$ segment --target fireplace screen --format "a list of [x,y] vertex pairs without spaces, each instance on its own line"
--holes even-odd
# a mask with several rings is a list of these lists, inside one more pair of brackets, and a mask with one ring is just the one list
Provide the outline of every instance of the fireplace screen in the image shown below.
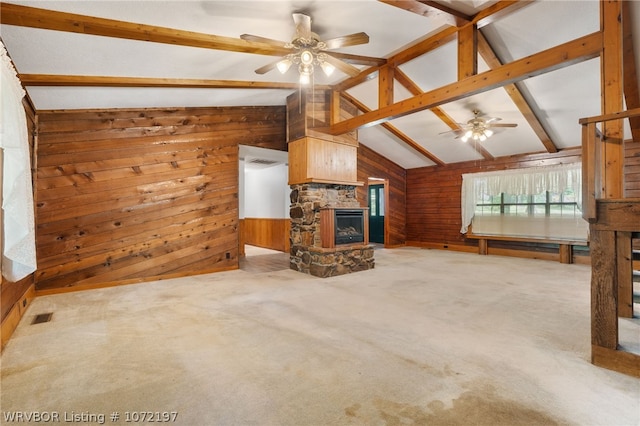
[[361,243],[364,242],[364,211],[356,209],[352,210],[348,209],[335,210],[335,244]]

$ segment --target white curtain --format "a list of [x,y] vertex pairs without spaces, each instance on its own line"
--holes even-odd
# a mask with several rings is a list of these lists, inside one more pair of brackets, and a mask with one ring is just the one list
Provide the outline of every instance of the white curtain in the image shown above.
[[558,193],[564,192],[568,188],[573,188],[578,208],[582,207],[581,193],[582,170],[581,163],[571,163],[571,164],[479,173],[463,174],[463,179],[461,192],[462,224],[461,233],[466,233],[473,219],[477,203],[486,195],[491,196],[496,196],[502,193],[514,195],[535,195],[547,191]]
[[0,116],[0,146],[3,150],[2,204],[3,212],[2,234],[4,239],[3,243],[2,274],[9,281],[18,281],[36,270],[35,228],[30,155],[28,141],[26,116],[22,101],[25,94],[4,46],[0,41],[1,70],[0,93],[2,110]]

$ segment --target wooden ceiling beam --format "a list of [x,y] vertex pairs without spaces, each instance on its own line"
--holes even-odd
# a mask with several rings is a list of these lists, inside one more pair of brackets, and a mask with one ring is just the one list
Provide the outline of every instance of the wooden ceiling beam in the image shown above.
[[360,127],[379,124],[389,120],[458,100],[512,83],[585,61],[599,56],[602,49],[603,39],[600,31],[594,33],[512,62],[491,70],[464,79],[379,109],[342,121],[331,126],[327,131],[335,135],[342,134]]
[[237,38],[212,35],[163,27],[95,17],[12,4],[6,3],[0,3],[0,20],[2,24],[101,36],[187,46],[223,50],[270,55],[286,55],[290,49],[254,42],[250,42]]
[[452,9],[431,1],[405,0],[379,0],[380,2],[423,16],[427,18],[439,20],[446,25],[459,26],[471,20],[471,18]]
[[372,67],[362,71],[359,75],[351,78],[348,78],[337,84],[331,87],[334,91],[342,92],[379,76],[379,72],[382,67]]
[[387,59],[385,64],[377,67],[373,67],[363,71],[357,76],[345,80],[333,86],[334,90],[342,92],[365,82],[373,78],[378,77],[382,68],[389,66],[395,67],[400,64],[410,61],[455,39],[457,31],[456,27],[448,27],[441,31],[425,39],[419,41],[395,55]]
[[477,74],[478,70],[477,56],[478,52],[478,31],[477,26],[472,24],[473,25],[466,25],[458,31],[458,53],[457,58],[458,80],[460,80]]
[[[638,79],[634,49],[632,29],[632,18],[630,14],[630,6],[628,1],[622,1],[622,8],[623,47],[623,68],[624,92],[626,107],[628,109],[640,108],[640,97]],[[629,119],[633,141],[640,142],[640,115]]]
[[[0,23],[10,25],[116,38],[219,50],[274,56],[282,56],[291,53],[291,49],[270,44],[248,41],[237,38],[221,36],[143,24],[88,16],[6,3],[2,2],[0,6]],[[385,63],[385,59],[333,52],[333,56],[354,64],[370,66],[379,66]]]
[[416,58],[449,42],[455,40],[457,32],[456,27],[448,27],[434,35],[428,37],[414,43],[410,46],[397,54],[386,59],[386,63],[377,67],[373,67],[363,71],[357,76],[345,80],[333,86],[333,90],[343,92],[378,76],[382,68],[388,66],[395,67]]
[[[548,134],[544,127],[527,101],[522,92],[515,83],[503,86],[506,91],[529,125],[540,140],[548,152],[553,153],[559,150]],[[491,70],[501,67],[503,64],[497,56],[493,48],[479,30],[478,33],[478,51]]]
[[[444,162],[429,151],[416,142],[411,138],[389,123],[382,123],[382,127],[387,130],[411,148],[431,161],[438,165],[444,165]],[[340,95],[350,102],[360,110],[365,113],[372,110],[354,97],[343,91]]]
[[477,25],[478,29],[488,25],[514,12],[532,4],[535,3],[535,0],[510,0],[508,1],[502,0],[484,9],[475,15],[470,23]]
[[400,52],[386,59],[389,65],[395,66],[403,64],[440,47],[456,39],[458,30],[456,27],[448,27],[424,39],[419,40]]
[[[414,42],[408,47],[386,59],[386,64],[379,65],[378,68],[371,68],[352,78],[347,79],[335,86],[333,90],[344,91],[376,76],[380,68],[384,66],[397,66],[410,61],[457,39],[460,28],[454,26],[448,26],[434,34],[429,35]],[[478,28],[492,22],[499,17],[517,10],[532,3],[530,0],[522,0],[520,1],[501,1],[480,12],[464,25],[469,25]],[[393,0],[377,0],[383,3],[404,9],[424,16],[428,16],[433,13],[443,13],[441,9],[437,9],[432,5],[424,4],[416,0],[399,1]]]
[[458,19],[462,23],[466,23],[472,20],[473,17],[465,14],[457,10],[447,6],[443,4],[438,3],[435,1],[418,0],[418,2],[424,5],[424,6],[432,8],[448,14]]
[[[601,1],[600,6],[600,23],[603,42],[603,46],[600,58],[601,62],[601,104],[602,114],[608,114],[623,111],[623,36],[621,19],[622,13],[622,1]],[[622,120],[611,120],[602,124],[602,131],[604,138],[600,159],[600,164],[596,164],[596,168],[601,168],[601,182],[596,182],[596,186],[602,188],[602,198],[608,199],[624,197],[624,151],[623,147],[624,131]]]
[[490,24],[510,13],[532,4],[535,0],[512,0],[508,1],[502,0],[484,9],[473,16],[469,16],[454,9],[433,1],[405,0],[377,0],[379,1],[428,18],[439,18],[446,24],[459,27],[470,24],[475,25],[479,28]]
[[[423,93],[420,87],[414,82],[403,72],[397,67],[395,74],[395,79],[413,95],[415,96]],[[440,107],[434,107],[429,110],[433,113],[452,130],[462,130],[458,123]],[[490,160],[495,158],[481,145],[479,144],[473,144],[471,145],[485,160]]]
[[[284,83],[229,80],[191,79],[162,78],[128,77],[106,76],[53,75],[47,74],[20,74],[19,78],[25,86],[69,86],[92,87],[152,87],[203,88],[264,89],[291,89],[296,90],[300,87],[298,83]],[[315,85],[316,88],[328,89],[329,86]]]

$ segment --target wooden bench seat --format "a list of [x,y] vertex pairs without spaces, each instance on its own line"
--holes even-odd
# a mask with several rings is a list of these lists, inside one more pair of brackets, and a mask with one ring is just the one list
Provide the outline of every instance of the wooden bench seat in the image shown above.
[[473,234],[470,230],[465,237],[478,240],[478,254],[485,255],[489,254],[489,241],[500,241],[525,242],[547,244],[558,244],[559,248],[559,262],[568,264],[573,263],[573,246],[587,246],[588,242],[584,240],[555,239],[528,237],[505,236],[487,235],[483,235]]

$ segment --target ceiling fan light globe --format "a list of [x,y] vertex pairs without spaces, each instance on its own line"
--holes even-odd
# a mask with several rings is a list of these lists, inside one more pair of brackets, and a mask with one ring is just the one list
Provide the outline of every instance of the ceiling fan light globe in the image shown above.
[[483,133],[479,135],[479,139],[481,143],[482,142],[486,141],[487,137],[484,133]]
[[322,62],[321,65],[321,67],[326,76],[331,76],[335,70],[335,67],[331,64],[326,62]]
[[462,142],[465,142],[466,143],[469,139],[466,135],[465,135],[461,137]]
[[492,130],[488,129],[487,128],[484,132],[484,133],[486,137],[487,138],[491,137],[494,133]]
[[288,59],[283,59],[277,63],[277,67],[280,73],[285,74],[289,69],[292,64],[292,62]]
[[310,75],[307,73],[300,73],[299,81],[301,85],[306,85],[310,83]]
[[466,140],[467,140],[473,136],[473,132],[470,130],[468,130],[464,135],[463,139],[466,139],[465,141],[466,143]]
[[302,64],[309,66],[313,64],[314,57],[312,53],[308,50],[303,50],[300,54],[300,60]]

